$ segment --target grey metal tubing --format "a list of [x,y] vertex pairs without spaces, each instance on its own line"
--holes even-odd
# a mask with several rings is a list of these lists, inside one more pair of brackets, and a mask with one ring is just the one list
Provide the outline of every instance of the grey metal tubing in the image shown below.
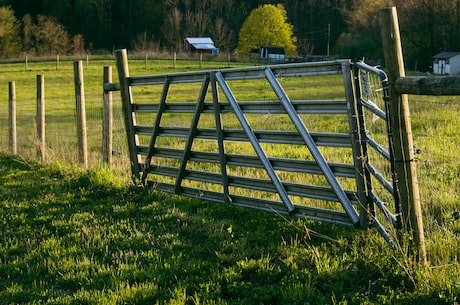
[[319,150],[302,120],[298,116],[289,99],[270,68],[265,68],[265,74],[267,79],[283,105],[292,121],[305,142],[308,148],[323,172],[325,176],[338,198],[344,209],[351,219],[353,225],[358,225],[360,220],[358,214],[354,208],[340,185],[334,175],[327,162]]
[[[287,131],[261,130],[253,130],[259,142],[264,143],[290,144],[295,145],[303,145],[305,144],[299,133]],[[319,132],[310,134],[317,146],[339,147],[344,148],[351,148],[351,140],[349,134],[343,133],[325,133]],[[187,138],[189,131],[188,127],[170,127],[166,126],[160,128],[159,136],[168,137]],[[224,140],[247,142],[248,138],[246,134],[243,130],[233,129],[227,129],[222,131]],[[217,140],[215,129],[207,128],[198,128],[196,132],[196,138],[211,140]],[[140,136],[147,136],[151,134],[152,127],[137,125],[135,129],[136,134]]]
[[[292,102],[298,114],[347,114],[347,105],[345,100],[293,100]],[[267,101],[254,100],[250,101],[239,102],[240,107],[244,113],[261,114],[286,114],[285,109],[279,103],[279,101]],[[193,113],[195,109],[194,101],[188,102],[177,102],[166,104],[166,111],[169,113]],[[134,103],[132,106],[134,111],[138,113],[155,113],[159,105],[155,102],[144,102],[140,103]],[[233,109],[229,103],[224,102],[219,104],[220,112],[223,113],[233,113]],[[214,103],[206,102],[203,109],[203,113],[214,113]]]
[[145,160],[143,172],[142,171],[141,184],[145,185],[152,157],[153,156],[154,146],[159,133],[161,120],[163,114],[166,106],[166,101],[169,89],[170,81],[166,78],[164,82],[161,99],[158,108],[156,115],[154,124],[152,128],[151,127],[151,132],[148,150]]
[[382,119],[386,121],[387,119],[386,113],[382,110],[374,103],[370,101],[360,98],[360,102],[362,106],[363,106],[370,111]]
[[186,168],[189,158],[191,151],[192,145],[197,133],[197,129],[202,112],[207,90],[208,90],[210,79],[208,73],[203,80],[201,89],[199,94],[198,101],[195,105],[196,107],[190,128],[188,134],[185,147],[183,153],[176,181],[175,193],[180,193],[180,189],[185,173]]
[[[186,83],[201,82],[204,76],[213,72],[220,73],[224,79],[229,80],[263,79],[266,66],[252,66],[254,67],[224,69],[217,71],[208,70],[192,72],[185,72],[166,74],[135,76],[128,77],[127,80],[130,86],[139,86],[160,84],[164,82],[164,78],[168,77],[171,79],[171,83]],[[340,65],[342,61],[341,60],[329,61],[311,63],[307,62],[305,63],[283,64],[270,66],[276,73],[278,75],[286,77],[306,76],[327,75],[332,75],[341,73]]]
[[397,219],[395,215],[387,208],[384,202],[373,193],[370,194],[372,195],[370,195],[373,201],[381,211],[387,219],[388,220],[396,227],[397,225]]
[[366,135],[366,142],[373,148],[382,156],[388,161],[392,160],[391,159],[390,153],[386,150],[372,138],[368,135]]
[[236,115],[239,121],[246,133],[252,145],[263,164],[269,176],[278,192],[279,196],[290,212],[294,211],[295,207],[291,201],[287,193],[278,176],[274,170],[269,160],[259,143],[254,133],[241,110],[233,94],[227,84],[221,73],[217,72],[215,75],[218,82],[227,99],[230,103],[234,109]]
[[391,183],[387,181],[383,175],[373,166],[369,163],[367,163],[366,166],[369,171],[380,183],[394,198],[394,189]]
[[391,247],[395,247],[395,244],[393,240],[386,230],[385,229],[375,217],[372,221],[373,226],[374,226],[387,242]]
[[[226,154],[222,155],[212,152],[192,151],[190,155],[190,161],[199,162],[218,164],[222,165],[226,164],[234,166],[238,166],[256,168],[264,168],[259,158],[255,156],[251,156],[235,154]],[[317,174],[319,175],[323,173],[316,162],[312,160],[300,160],[270,157],[269,159],[274,169],[288,172]],[[329,165],[335,176],[349,178],[355,178],[355,171],[353,165],[340,163],[330,162]],[[154,152],[155,156],[161,158],[167,158],[179,160],[183,154],[182,150],[162,147],[155,147]],[[148,146],[140,146],[138,149],[140,155],[146,155],[148,150]]]

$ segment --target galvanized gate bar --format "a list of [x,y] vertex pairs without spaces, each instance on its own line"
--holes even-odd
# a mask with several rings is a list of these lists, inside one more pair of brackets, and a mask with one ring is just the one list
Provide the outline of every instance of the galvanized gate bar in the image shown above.
[[366,172],[365,167],[364,148],[361,141],[362,137],[360,126],[358,111],[355,99],[356,95],[353,85],[351,61],[342,61],[342,73],[345,86],[345,92],[348,108],[348,115],[349,131],[351,139],[353,162],[356,173],[355,181],[356,185],[358,205],[360,221],[360,226],[363,230],[370,226],[369,214],[372,213],[373,206],[371,201],[368,196],[367,189]]
[[[272,65],[271,67],[275,74],[281,77],[315,76],[340,74],[342,72],[340,67],[337,63],[337,61],[325,61],[323,62],[314,62],[287,64]],[[197,71],[193,72],[185,72],[170,74],[163,74],[136,76],[129,76],[129,82],[131,86],[135,86],[156,85],[163,84],[165,77],[169,77],[172,84],[187,83],[198,83],[204,78],[206,74],[212,73],[212,71]],[[219,71],[225,80],[240,80],[263,79],[265,66],[254,66],[253,67],[226,69]]]
[[196,104],[196,108],[189,132],[184,150],[176,180],[175,189],[175,193],[179,195],[182,182],[185,175],[185,170],[188,162],[192,147],[197,131],[198,124],[200,119],[206,95],[209,85],[210,80],[208,75],[206,75],[202,83],[202,86],[199,94],[198,101]]
[[[232,154],[225,154],[209,152],[192,151],[189,157],[190,161],[212,163],[217,164],[221,164],[222,170],[226,172],[225,164],[229,165],[256,168],[263,168],[263,165],[258,157]],[[309,160],[296,160],[284,158],[278,158],[270,157],[269,160],[275,170],[281,170],[301,173],[305,173],[318,175],[323,173],[315,161]],[[353,166],[348,164],[337,163],[329,162],[329,166],[336,177],[355,178],[355,170]],[[159,157],[170,158],[179,160],[183,156],[183,151],[178,149],[155,147],[154,152],[155,156]],[[139,150],[140,154],[145,154],[147,147],[140,147]]]
[[[229,185],[227,169],[227,160],[225,152],[223,130],[221,117],[221,113],[220,102],[218,93],[217,82],[215,72],[210,72],[210,77],[213,103],[216,129],[216,133],[219,153],[219,161],[221,169],[222,179],[222,183],[224,198],[224,203],[230,203],[230,198]],[[192,155],[190,160],[193,160]]]
[[[260,143],[273,143],[284,144],[303,145],[304,142],[301,136],[297,132],[281,131],[255,130],[253,131]],[[317,146],[340,147],[347,148],[351,148],[350,138],[348,134],[326,133],[312,133],[310,134]],[[162,136],[182,138],[186,138],[189,132],[187,127],[171,127],[165,126],[159,128],[158,136]],[[244,142],[248,141],[247,135],[243,130],[231,129],[221,130],[225,141],[226,140]],[[215,131],[209,128],[198,128],[196,131],[196,138],[213,140],[217,139]],[[152,126],[136,126],[135,131],[140,135],[148,135],[152,134]],[[138,149],[142,149],[141,145]]]
[[255,135],[241,110],[233,94],[224,79],[221,73],[218,71],[215,75],[216,79],[223,91],[227,99],[234,109],[236,115],[242,127],[246,133],[253,147],[263,164],[269,176],[278,192],[281,199],[288,209],[289,212],[292,212],[295,208],[285,189],[278,176],[274,170],[269,160],[257,139],[256,135]]
[[145,184],[150,168],[151,160],[153,155],[155,143],[160,131],[160,127],[161,119],[166,107],[166,101],[169,89],[170,83],[169,78],[165,78],[163,87],[162,94],[155,119],[155,121],[151,133],[149,145],[145,160],[144,166],[142,170],[143,171],[141,181],[142,185],[146,185]]
[[[293,100],[291,102],[296,110],[300,114],[347,114],[347,100]],[[240,101],[239,104],[242,111],[246,113],[263,114],[269,109],[272,114],[281,114],[285,113],[285,109],[276,101],[264,100],[266,101]],[[195,109],[194,105],[190,102],[176,102],[166,105],[166,111],[172,113],[193,113]],[[156,103],[133,104],[133,111],[140,113],[151,113],[157,111],[158,104]],[[228,113],[233,112],[233,109],[229,103],[221,102],[220,105],[220,113]],[[213,103],[205,103],[203,110],[203,113],[214,113]]]
[[287,95],[281,86],[270,68],[265,68],[265,74],[269,82],[289,116],[305,143],[332,188],[337,196],[339,201],[351,219],[352,223],[356,226],[359,225],[359,216],[332,172],[327,162],[319,150],[304,123],[298,116]]

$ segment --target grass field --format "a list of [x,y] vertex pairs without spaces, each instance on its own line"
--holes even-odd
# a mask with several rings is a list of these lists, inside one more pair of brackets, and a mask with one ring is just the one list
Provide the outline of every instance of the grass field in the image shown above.
[[0,225],[2,230],[0,256],[0,304],[455,304],[459,291],[458,261],[451,256],[449,264],[426,269],[418,268],[407,258],[403,250],[393,250],[375,233],[358,231],[281,217],[277,215],[181,198],[147,190],[134,189],[113,175],[110,170],[98,168],[84,171],[55,163],[47,166],[23,159],[2,154],[0,158]]
[[[410,97],[415,145],[423,151],[417,158],[426,233],[429,267],[420,269],[407,256],[408,243],[403,242],[396,251],[389,248],[375,231],[364,232],[258,212],[180,198],[151,191],[132,188],[127,180],[128,164],[124,150],[126,145],[122,128],[121,114],[115,110],[116,148],[120,155],[115,158],[116,167],[112,170],[101,167],[100,142],[103,66],[115,65],[113,60],[89,61],[85,74],[85,85],[90,125],[89,130],[92,169],[84,171],[67,164],[75,161],[73,62],[61,62],[58,71],[54,62],[40,63],[31,62],[25,71],[24,64],[0,63],[0,84],[15,79],[17,91],[19,154],[24,157],[0,155],[0,225],[2,229],[0,256],[0,304],[458,304],[460,294],[460,224],[454,214],[460,210],[460,166],[458,160],[460,137],[459,123],[460,103],[456,97],[440,98]],[[47,109],[48,144],[51,157],[47,166],[29,160],[34,154],[35,78],[36,74],[45,74]],[[179,60],[174,70],[171,61],[154,59],[145,64],[144,60],[130,61],[131,74],[145,74],[197,70],[199,63],[192,60]],[[0,106],[0,122],[7,122],[6,92]],[[0,150],[7,151],[7,131],[5,127],[0,130]],[[202,62],[202,69],[227,67],[228,62]],[[246,65],[242,63],[231,63],[232,67]],[[321,124],[332,126],[326,118]]]

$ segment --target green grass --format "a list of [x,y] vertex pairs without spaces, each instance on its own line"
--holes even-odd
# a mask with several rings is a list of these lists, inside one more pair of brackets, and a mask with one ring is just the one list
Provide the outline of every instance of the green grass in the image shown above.
[[[26,71],[23,64],[0,63],[0,83],[16,80],[18,112],[19,155],[34,158],[35,78],[37,74],[45,74],[47,105],[47,135],[50,157],[48,165],[42,165],[23,157],[0,155],[0,223],[1,227],[0,262],[0,304],[457,304],[460,293],[460,237],[460,222],[451,216],[459,210],[460,168],[458,164],[459,122],[460,105],[455,97],[410,97],[415,146],[422,150],[417,162],[430,267],[422,269],[406,257],[409,241],[404,243],[396,250],[391,250],[374,230],[363,232],[330,225],[308,222],[250,210],[181,198],[152,191],[132,188],[126,180],[129,165],[124,159],[126,146],[119,109],[115,109],[116,166],[111,170],[100,167],[101,92],[103,66],[114,66],[114,83],[117,79],[114,59],[91,61],[84,72],[89,119],[90,154],[92,169],[87,172],[63,164],[76,161],[73,73],[72,61],[62,62],[58,71],[53,62],[41,63],[31,61]],[[198,70],[198,62],[184,59],[173,70],[171,60],[149,60],[147,70],[143,60],[130,60],[131,75]],[[323,115],[321,119],[308,121],[308,129],[318,131],[343,131],[347,123],[337,124],[336,117]],[[341,87],[331,87],[330,81],[306,87],[309,95],[321,98],[325,88],[331,88],[341,94]],[[271,98],[270,90],[262,86],[252,91],[249,83],[241,82],[238,86],[249,94]],[[7,122],[6,91],[0,106],[0,122]],[[202,69],[224,68],[227,62],[203,62]],[[0,130],[0,150],[7,151],[6,127]],[[274,116],[256,123],[271,125]],[[295,87],[287,92],[293,98],[299,93]],[[284,152],[273,149],[270,153],[282,156]],[[177,86],[179,96],[188,88]],[[378,120],[371,128],[382,129]],[[231,63],[232,67],[248,65],[244,63]],[[115,92],[115,107],[120,102]],[[172,121],[184,118],[171,116]]]
[[43,165],[17,157],[0,154],[0,224],[1,228],[0,269],[0,304],[454,304],[460,291],[458,265],[453,258],[448,265],[425,269],[418,268],[399,250],[391,250],[375,232],[365,232],[282,217],[272,214],[172,196],[149,190],[133,188],[118,178],[109,169],[100,168],[84,171],[57,163]]

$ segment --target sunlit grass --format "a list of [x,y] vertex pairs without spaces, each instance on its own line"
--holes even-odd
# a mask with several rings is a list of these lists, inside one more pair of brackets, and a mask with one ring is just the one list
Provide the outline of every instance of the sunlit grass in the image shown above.
[[[374,230],[362,232],[226,206],[222,206],[128,187],[129,163],[126,159],[126,144],[119,106],[115,133],[117,142],[114,171],[100,167],[100,122],[102,102],[102,66],[115,64],[113,60],[90,62],[85,72],[87,100],[91,107],[91,158],[95,168],[86,172],[62,164],[77,161],[74,130],[73,65],[63,62],[57,72],[54,63],[42,64],[30,63],[27,72],[21,64],[1,64],[0,81],[16,80],[20,144],[19,155],[35,157],[35,74],[45,73],[50,164],[45,167],[27,159],[2,155],[0,166],[0,223],[2,231],[0,253],[0,304],[306,304],[456,304],[460,293],[459,262],[460,223],[454,216],[459,210],[460,185],[458,155],[460,139],[458,126],[459,103],[455,97],[410,97],[414,142],[422,154],[416,155],[430,267],[422,270],[409,258],[410,241],[403,242],[398,250],[391,250]],[[143,74],[188,71],[198,68],[196,63],[185,63],[182,68],[173,69],[170,61],[153,60],[145,70],[143,61],[130,61],[131,74]],[[314,118],[304,115],[308,130],[315,131],[348,132],[348,123],[334,115],[322,115]],[[309,159],[311,155],[304,146],[262,145],[269,156]],[[247,115],[252,127],[279,130],[292,128],[287,117],[271,114],[258,121],[256,115]],[[342,97],[343,86],[332,87],[330,79],[315,87],[308,83],[302,88],[286,86],[288,95],[294,99],[306,92],[319,99],[328,85]],[[268,100],[273,98],[271,89],[264,83],[254,89],[247,81],[234,85],[251,94],[238,96],[249,99],[262,96]],[[325,185],[324,180],[313,175],[292,176],[288,173],[278,172],[287,181]],[[321,148],[327,160],[353,161],[345,149]],[[265,171],[228,167],[231,174],[267,179]],[[233,143],[225,147],[229,153],[256,154],[250,144]],[[370,119],[368,130],[385,142],[383,121]],[[185,101],[196,101],[199,89],[190,91],[183,85],[175,92]],[[151,99],[149,88],[138,94],[140,101],[159,101],[161,86]],[[190,126],[192,116],[170,115],[169,122]],[[223,114],[226,129],[239,126],[234,116]],[[166,137],[161,140],[183,149],[184,139]],[[4,127],[0,132],[1,150],[7,150],[7,131]],[[0,121],[7,122],[6,96],[0,107]],[[215,152],[217,146],[197,140],[196,145]],[[336,203],[308,202],[316,206],[338,208]],[[178,160],[158,159],[161,165],[177,165]],[[213,127],[213,121],[203,117],[200,127]],[[341,179],[340,184],[353,189],[354,181]],[[141,122],[151,126],[154,118],[146,115]],[[206,68],[223,67],[227,63],[208,63]],[[207,184],[205,188],[217,190],[222,186]],[[199,170],[201,165],[191,162],[190,167]],[[197,182],[187,181],[191,186],[204,187]],[[387,164],[382,166],[384,173],[389,176]],[[271,198],[269,194],[261,193],[256,196]],[[219,166],[210,165],[215,172],[219,172]],[[147,136],[141,143],[148,145]]]

